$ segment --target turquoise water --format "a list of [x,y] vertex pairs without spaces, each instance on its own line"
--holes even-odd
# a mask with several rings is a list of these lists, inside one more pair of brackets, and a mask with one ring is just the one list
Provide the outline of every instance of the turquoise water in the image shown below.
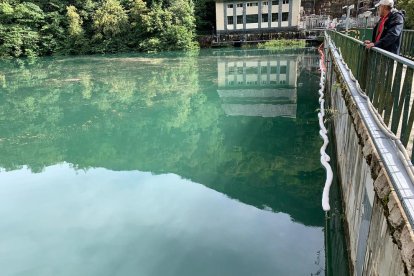
[[200,54],[189,56],[178,54],[99,56],[67,58],[47,58],[30,61],[15,60],[1,63],[0,69],[0,222],[0,265],[3,275],[292,275],[321,275],[325,274],[324,215],[319,204],[325,173],[319,162],[320,142],[316,112],[319,75],[317,68],[318,57],[314,51],[291,52],[203,50]]

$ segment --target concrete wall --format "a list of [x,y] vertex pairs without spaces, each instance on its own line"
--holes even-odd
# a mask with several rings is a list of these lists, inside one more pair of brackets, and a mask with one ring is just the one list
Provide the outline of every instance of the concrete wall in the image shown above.
[[364,122],[360,116],[353,99],[343,82],[341,75],[334,62],[330,62],[328,68],[327,92],[331,106],[336,139],[336,147],[339,171],[337,172],[341,181],[344,209],[348,231],[348,241],[351,269],[354,275],[381,275],[385,276],[404,275],[414,275],[414,235],[397,195],[393,190],[392,185],[376,151]]

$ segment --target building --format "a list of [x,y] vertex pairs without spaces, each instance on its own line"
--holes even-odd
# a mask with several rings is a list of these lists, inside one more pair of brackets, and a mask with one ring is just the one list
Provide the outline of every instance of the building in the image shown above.
[[238,1],[229,1],[217,0],[215,5],[216,9],[216,30],[218,34],[225,33],[256,33],[282,31],[295,30],[297,29],[300,23],[300,12],[301,0],[260,0]]

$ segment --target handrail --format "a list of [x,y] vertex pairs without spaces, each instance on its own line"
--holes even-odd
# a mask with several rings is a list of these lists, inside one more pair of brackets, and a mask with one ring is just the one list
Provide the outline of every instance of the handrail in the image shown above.
[[365,92],[384,124],[395,136],[410,153],[411,160],[414,160],[414,135],[412,131],[414,123],[414,106],[413,102],[414,94],[414,87],[413,83],[414,73],[414,62],[408,59],[383,50],[379,48],[375,47],[367,49],[362,41],[334,31],[328,31],[329,36],[341,53],[343,58],[361,87]]
[[[400,47],[400,55],[404,57],[406,57],[410,59],[414,59],[414,30],[403,29],[402,31],[402,35]],[[365,33],[369,30],[372,31],[372,28],[358,28],[354,30],[356,30],[356,34],[359,38],[361,41],[366,39],[370,39],[372,35],[369,35],[369,38],[366,37],[367,33]]]
[[[345,49],[343,46],[350,46],[339,40],[345,38],[337,36],[332,32],[329,36],[326,32],[326,41],[329,46],[328,57],[328,62],[335,61],[348,88],[350,93],[355,100],[356,106],[370,134],[374,135],[372,140],[382,163],[389,175],[394,190],[397,194],[406,213],[412,228],[414,224],[414,206],[411,201],[414,197],[414,168],[405,147],[399,138],[387,127],[389,127],[384,121],[384,113],[377,110],[383,110],[376,100],[380,95],[376,98],[362,90],[358,79],[353,75],[353,71],[349,67],[346,60],[350,61],[349,49]],[[407,86],[403,85],[403,92],[410,92],[409,94],[400,93],[399,89],[393,89],[394,96],[399,96],[393,100],[401,104],[396,107],[406,110],[408,115],[408,109],[411,105],[410,118],[414,122],[414,109],[411,103],[411,92],[414,92],[412,81],[413,70],[409,75],[408,79],[400,75],[394,74],[404,66],[392,60],[387,61],[388,57],[384,56],[379,56],[389,63],[391,71],[379,70],[385,73],[386,77],[385,84],[392,76],[394,83],[401,83],[410,84]],[[373,53],[369,64],[381,64],[381,62],[376,61],[378,53],[374,51],[368,51],[364,45],[354,44],[357,46],[352,49],[354,54],[360,54],[362,48],[365,53]],[[376,87],[381,91],[387,91],[382,87]],[[392,103],[388,108],[388,112],[392,106],[395,110],[395,107]],[[354,42],[345,37],[347,43]],[[367,82],[372,81],[372,78],[366,78]],[[363,60],[360,64],[367,63],[367,60]],[[377,79],[381,79],[381,73]],[[402,122],[398,120],[398,125]],[[339,50],[342,46],[343,51]],[[397,87],[393,84],[393,88]]]
[[[405,65],[409,66],[410,68],[414,68],[414,61],[413,61],[409,59],[382,49],[377,47],[374,47],[370,49],[377,52],[378,52],[386,56],[395,60],[395,61],[403,63]],[[360,45],[361,45],[365,46],[364,42],[361,41],[355,38],[351,37],[339,32],[335,32],[338,34],[348,39],[352,40]]]

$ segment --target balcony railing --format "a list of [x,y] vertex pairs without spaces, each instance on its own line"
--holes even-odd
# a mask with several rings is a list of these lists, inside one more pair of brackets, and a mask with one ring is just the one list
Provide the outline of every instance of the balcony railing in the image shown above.
[[399,138],[410,154],[412,160],[414,159],[413,148],[414,133],[412,131],[414,120],[414,110],[413,106],[414,94],[413,76],[414,72],[414,62],[406,58],[391,53],[375,47],[369,50],[365,48],[364,43],[356,39],[334,31],[327,31],[328,34],[337,48],[339,48],[345,61],[362,88],[368,96],[385,123],[394,134]]

